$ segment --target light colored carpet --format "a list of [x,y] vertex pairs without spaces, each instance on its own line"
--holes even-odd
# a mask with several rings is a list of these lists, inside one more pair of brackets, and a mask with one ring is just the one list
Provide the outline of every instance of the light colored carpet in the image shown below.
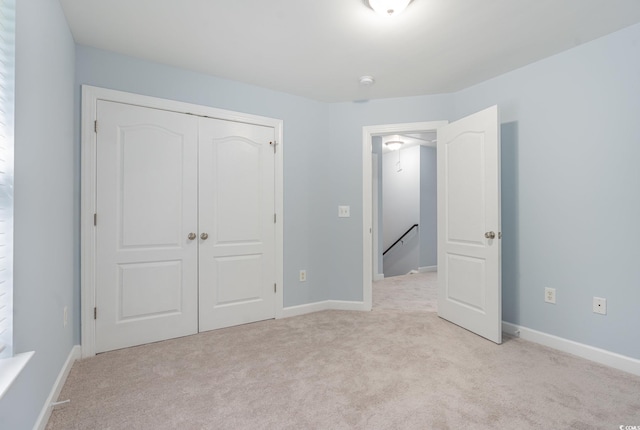
[[437,272],[426,272],[421,273],[391,277],[373,283],[373,301],[372,306],[374,310],[381,309],[411,311],[420,311],[437,312]]
[[265,321],[107,353],[75,363],[59,399],[72,401],[54,410],[46,429],[297,429],[618,429],[620,425],[640,425],[640,378],[518,339],[508,339],[501,347],[441,319],[431,312],[377,310],[370,312],[326,311],[286,319]]

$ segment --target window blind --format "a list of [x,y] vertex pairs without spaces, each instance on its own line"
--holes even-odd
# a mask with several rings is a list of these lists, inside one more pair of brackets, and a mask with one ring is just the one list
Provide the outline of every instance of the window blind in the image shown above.
[[15,0],[0,0],[0,357],[11,356],[13,341],[13,184],[14,172],[13,168],[14,142],[13,126],[14,122],[15,38]]

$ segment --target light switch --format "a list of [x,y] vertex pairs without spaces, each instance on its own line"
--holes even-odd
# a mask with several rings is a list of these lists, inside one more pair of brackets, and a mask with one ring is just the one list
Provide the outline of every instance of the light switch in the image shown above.
[[338,216],[341,217],[350,217],[350,206],[339,206],[338,209]]

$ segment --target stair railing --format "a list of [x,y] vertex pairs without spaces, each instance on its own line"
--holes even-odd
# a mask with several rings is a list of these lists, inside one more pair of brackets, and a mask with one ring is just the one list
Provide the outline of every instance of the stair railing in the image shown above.
[[383,252],[383,256],[395,246],[402,241],[402,239],[410,233],[414,228],[418,228],[418,224],[414,224],[398,239],[390,246]]

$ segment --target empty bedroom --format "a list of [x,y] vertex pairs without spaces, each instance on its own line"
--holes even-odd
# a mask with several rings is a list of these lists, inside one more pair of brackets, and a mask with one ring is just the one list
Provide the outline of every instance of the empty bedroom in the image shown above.
[[640,427],[640,247],[640,201],[637,190],[640,180],[640,3],[636,0],[490,0],[326,0],[322,1],[0,0],[0,430],[138,429],[631,429]]

